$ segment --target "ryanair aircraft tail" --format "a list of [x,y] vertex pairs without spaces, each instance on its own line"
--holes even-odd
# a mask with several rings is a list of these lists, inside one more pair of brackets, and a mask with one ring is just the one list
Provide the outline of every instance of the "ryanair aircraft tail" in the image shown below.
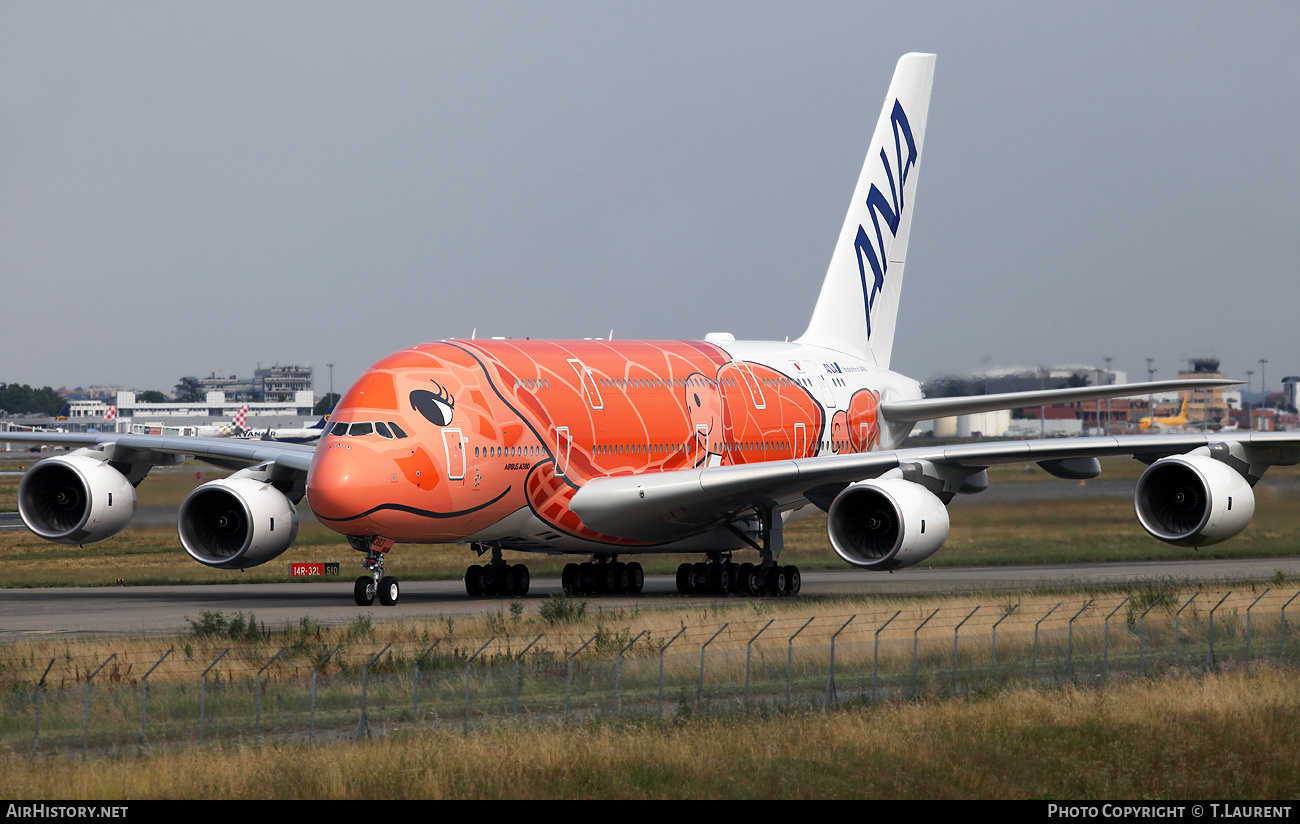
[[899,60],[817,302],[810,324],[798,341],[863,357],[881,367],[889,366],[931,91],[935,54],[909,53]]

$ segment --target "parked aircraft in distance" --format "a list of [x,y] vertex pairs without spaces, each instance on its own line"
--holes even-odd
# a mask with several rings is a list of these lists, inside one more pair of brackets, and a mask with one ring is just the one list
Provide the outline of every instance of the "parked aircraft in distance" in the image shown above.
[[218,438],[239,437],[247,432],[247,416],[250,408],[249,404],[244,404],[235,414],[230,422],[210,425],[204,425],[197,427],[197,437]]
[[[689,553],[700,560],[680,565],[676,581],[682,593],[790,594],[800,591],[799,569],[780,563],[784,523],[819,509],[827,512],[829,543],[841,559],[856,567],[886,571],[914,565],[938,551],[949,533],[948,503],[954,495],[976,493],[988,487],[987,466],[1033,461],[1058,478],[1090,478],[1100,473],[1099,457],[1129,454],[1150,465],[1136,484],[1135,503],[1140,525],[1160,541],[1182,546],[1212,545],[1242,531],[1254,512],[1252,487],[1269,465],[1300,463],[1300,435],[1286,433],[1143,435],[904,448],[903,441],[918,421],[961,414],[1231,384],[1224,380],[1171,381],[924,400],[918,382],[889,369],[927,120],[935,56],[911,53],[900,59],[807,329],[796,341],[738,341],[723,332],[695,341],[449,339],[409,347],[381,359],[351,387],[334,410],[329,431],[314,447],[271,442],[120,435],[7,436],[85,447],[38,463],[19,483],[19,508],[28,528],[51,541],[89,544],[124,529],[134,512],[134,487],[156,465],[179,462],[187,454],[240,472],[199,486],[180,506],[177,531],[190,556],[214,568],[241,569],[268,562],[289,548],[298,530],[297,504],[306,496],[316,517],[366,555],[353,591],[357,604],[397,603],[400,583],[385,572],[385,556],[395,543],[461,542],[487,561],[466,569],[468,594],[524,595],[530,587],[527,566],[505,561],[505,552],[567,554],[586,559],[564,567],[563,586],[569,592],[640,592],[644,573],[635,558],[646,553]],[[735,556],[753,551],[755,563]]]
[[314,443],[325,433],[328,422],[328,414],[312,426],[295,428],[288,427],[247,430],[236,437],[242,438],[292,443]]
[[1191,392],[1183,393],[1180,411],[1175,415],[1164,417],[1149,416],[1140,418],[1138,424],[1139,430],[1158,429],[1171,429],[1177,427],[1184,427],[1188,425],[1187,408]]

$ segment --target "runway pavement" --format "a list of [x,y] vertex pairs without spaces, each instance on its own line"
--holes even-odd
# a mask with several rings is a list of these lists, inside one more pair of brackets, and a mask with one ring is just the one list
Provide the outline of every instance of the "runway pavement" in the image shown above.
[[[460,581],[404,581],[400,604],[394,607],[357,607],[352,600],[352,578],[325,583],[33,589],[0,591],[0,642],[53,634],[160,634],[188,629],[186,617],[197,619],[201,611],[251,612],[269,628],[296,625],[303,615],[330,626],[349,622],[361,614],[370,614],[375,622],[487,612],[504,609],[509,598],[468,598]],[[1290,581],[1300,579],[1300,557],[1261,559],[1054,565],[967,568],[909,569],[890,574],[857,570],[805,571],[801,598],[849,595],[934,594],[974,591],[993,591],[1054,584],[1113,585],[1166,578],[1190,582],[1207,582],[1272,579],[1280,569]],[[648,576],[642,596],[583,596],[590,601],[612,607],[638,604],[643,608],[715,601],[714,596],[677,596],[673,576]],[[527,609],[537,609],[543,599],[560,591],[559,579],[534,579],[525,603]]]

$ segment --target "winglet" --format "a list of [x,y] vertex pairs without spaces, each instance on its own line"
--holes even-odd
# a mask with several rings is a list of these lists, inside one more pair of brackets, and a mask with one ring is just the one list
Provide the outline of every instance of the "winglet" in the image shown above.
[[808,328],[798,341],[862,357],[884,368],[889,367],[931,92],[936,55],[909,53],[899,60]]

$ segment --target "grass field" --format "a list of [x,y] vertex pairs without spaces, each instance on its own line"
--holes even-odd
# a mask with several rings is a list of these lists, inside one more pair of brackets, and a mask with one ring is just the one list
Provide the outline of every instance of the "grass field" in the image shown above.
[[[1265,483],[1256,488],[1257,510],[1251,525],[1242,534],[1225,543],[1196,551],[1166,545],[1147,536],[1137,523],[1130,500],[1111,497],[1089,497],[1086,483],[1072,496],[1021,503],[986,501],[977,496],[959,496],[950,507],[952,530],[945,547],[925,564],[936,566],[957,566],[1283,556],[1300,554],[1296,499],[1275,492]],[[0,587],[86,586],[176,584],[279,582],[286,580],[289,561],[340,562],[347,578],[357,568],[361,557],[337,534],[307,520],[291,550],[272,563],[241,572],[209,569],[192,561],[179,545],[174,526],[138,526],[85,548],[48,543],[25,531],[0,532]],[[459,579],[475,556],[458,545],[398,546],[388,558],[389,573],[406,580]],[[841,569],[845,564],[832,552],[826,535],[824,515],[818,513],[788,526],[783,561],[808,569]],[[196,463],[173,470],[157,470],[138,487],[139,507],[176,507],[197,484],[228,474]],[[994,484],[1067,484],[1019,464],[992,469],[989,473]],[[526,560],[534,576],[557,577],[568,559],[507,553],[510,560]],[[1136,478],[1143,466],[1130,459],[1105,460],[1103,477]],[[641,561],[649,574],[671,574],[686,556],[648,556]],[[14,506],[18,475],[0,475],[0,511]],[[1300,467],[1275,467],[1269,478],[1300,478]],[[29,465],[27,458],[0,460],[0,469]]]
[[680,714],[671,721],[602,718],[578,724],[491,725],[463,735],[456,731],[401,732],[361,743],[236,745],[203,749],[192,747],[90,760],[43,758],[37,770],[26,755],[0,755],[0,794],[21,799],[358,799],[362,798],[699,799],[964,798],[1009,799],[1254,799],[1294,797],[1300,790],[1300,696],[1293,671],[1260,670],[1120,683],[1101,688],[1003,689],[940,700],[787,712]]

